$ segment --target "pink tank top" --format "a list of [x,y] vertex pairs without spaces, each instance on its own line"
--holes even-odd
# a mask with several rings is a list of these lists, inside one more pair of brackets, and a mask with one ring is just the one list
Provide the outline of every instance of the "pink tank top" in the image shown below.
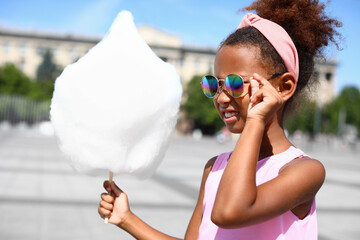
[[[310,212],[304,219],[300,219],[290,211],[262,223],[246,227],[235,229],[222,229],[215,225],[211,220],[211,214],[217,191],[222,176],[231,152],[220,154],[215,162],[206,182],[203,203],[203,216],[199,231],[199,240],[209,240],[213,239],[220,240],[292,240],[313,240],[317,239],[317,220],[314,200]],[[289,149],[282,153],[265,158],[257,162],[256,184],[260,185],[278,176],[280,168],[295,158],[306,156],[301,150],[291,146]]]

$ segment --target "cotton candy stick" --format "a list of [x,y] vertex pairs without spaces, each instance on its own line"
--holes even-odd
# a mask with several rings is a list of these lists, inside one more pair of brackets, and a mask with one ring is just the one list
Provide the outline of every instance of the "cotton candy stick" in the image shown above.
[[[109,174],[109,182],[111,183],[113,180],[113,172],[110,171]],[[107,218],[109,217],[105,217],[105,221],[104,219],[105,224],[107,224],[109,219]]]

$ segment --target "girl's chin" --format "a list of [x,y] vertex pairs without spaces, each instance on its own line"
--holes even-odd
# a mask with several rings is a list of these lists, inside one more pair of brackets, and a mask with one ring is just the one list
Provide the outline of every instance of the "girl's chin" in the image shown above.
[[231,124],[225,123],[228,130],[232,133],[238,134],[242,133],[244,125],[242,124]]
[[227,118],[223,117],[222,119],[226,126],[228,130],[232,133],[238,134],[242,133],[243,130],[245,125],[245,118],[241,115],[236,115],[238,116],[234,116]]
[[229,129],[230,132],[234,134],[241,134],[242,133],[242,129]]

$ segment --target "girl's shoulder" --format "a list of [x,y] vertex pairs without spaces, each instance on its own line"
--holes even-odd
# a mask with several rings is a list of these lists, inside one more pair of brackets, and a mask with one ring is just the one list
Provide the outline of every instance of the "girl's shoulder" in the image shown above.
[[204,173],[207,173],[207,175],[210,173],[218,157],[219,156],[215,156],[213,157],[210,159],[209,159],[205,165],[204,169]]
[[223,153],[216,156],[215,156],[208,160],[206,164],[205,163],[204,171],[203,175],[206,180],[208,176],[212,171],[220,170],[218,169],[221,168],[222,164],[223,166],[225,161],[226,163],[231,153]]
[[282,167],[280,168],[279,173],[280,174],[285,172],[288,171],[296,170],[297,168],[312,169],[311,173],[312,172],[319,172],[315,170],[324,171],[325,171],[325,167],[324,166],[319,160],[311,158],[312,157],[307,156],[304,156],[293,159],[292,161],[291,161],[287,163]]
[[[212,164],[212,171],[217,171],[225,168],[232,152],[224,152],[226,153],[222,153],[212,159],[209,160],[210,164]],[[212,160],[215,159],[215,160],[213,163]]]
[[314,192],[314,195],[320,188],[324,182],[326,173],[324,165],[318,160],[305,156],[303,157],[300,157],[293,160],[283,166],[279,171],[279,176],[286,177],[287,181],[291,181],[298,182],[300,189],[301,187],[311,189],[310,191]]

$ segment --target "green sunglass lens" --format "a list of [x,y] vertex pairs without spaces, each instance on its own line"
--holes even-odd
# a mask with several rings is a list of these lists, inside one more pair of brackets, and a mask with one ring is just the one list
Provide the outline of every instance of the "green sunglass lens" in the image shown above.
[[204,76],[202,80],[202,88],[205,95],[210,98],[214,97],[216,95],[218,87],[218,83],[216,78],[212,76]]
[[225,79],[225,86],[229,94],[234,97],[240,97],[243,91],[243,80],[240,76],[233,74],[229,74]]

